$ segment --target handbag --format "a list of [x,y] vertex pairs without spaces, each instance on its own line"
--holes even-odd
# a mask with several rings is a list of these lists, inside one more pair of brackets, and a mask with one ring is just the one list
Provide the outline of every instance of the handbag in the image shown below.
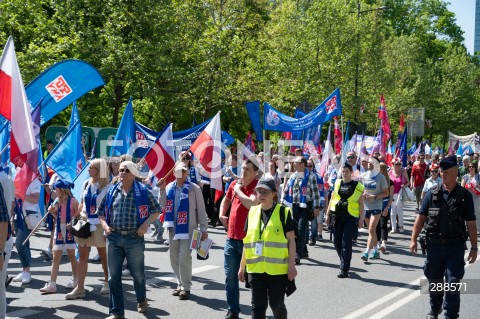
[[76,237],[86,239],[91,236],[90,225],[90,223],[81,219],[72,218],[72,225],[70,229],[70,232]]
[[404,201],[405,199],[403,198],[407,198],[406,200],[413,201],[415,201],[415,196],[411,189],[408,187],[404,187],[402,191],[402,201]]
[[27,213],[25,220],[28,229],[31,230],[39,223],[42,218],[42,215],[39,213],[28,213],[30,211],[27,211]]

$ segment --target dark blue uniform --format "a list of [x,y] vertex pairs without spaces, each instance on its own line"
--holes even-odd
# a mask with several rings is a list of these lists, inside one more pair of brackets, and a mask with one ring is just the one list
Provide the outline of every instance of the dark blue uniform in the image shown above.
[[[466,227],[465,222],[475,220],[473,199],[471,194],[458,184],[449,194],[442,186],[438,189],[428,191],[421,206],[419,213],[427,217],[425,224],[425,228],[427,232],[427,256],[424,267],[424,273],[430,283],[437,283],[445,281],[445,283],[452,283],[459,282],[463,277],[465,272],[464,245],[466,238]],[[459,318],[460,296],[459,292],[445,294],[445,302],[443,302],[444,294],[430,292],[430,301],[431,309],[439,313],[442,308],[442,303],[445,311],[445,318]]]

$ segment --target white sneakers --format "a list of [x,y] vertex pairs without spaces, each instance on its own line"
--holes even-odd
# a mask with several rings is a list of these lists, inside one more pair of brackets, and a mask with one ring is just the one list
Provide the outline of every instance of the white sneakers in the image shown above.
[[66,288],[67,289],[74,289],[77,285],[77,277],[75,276],[73,276],[70,281],[70,282],[67,283]]
[[21,271],[17,276],[13,278],[13,282],[21,282],[23,286],[24,285],[29,284],[31,280],[31,276],[30,272],[26,271]]
[[122,276],[130,276],[131,274],[129,269],[127,267],[126,269],[122,271]]
[[51,281],[47,283],[46,283],[44,287],[40,289],[40,292],[43,294],[50,294],[57,293],[56,283]]
[[108,282],[105,282],[102,287],[100,291],[101,296],[102,295],[106,295],[110,293],[109,285]]

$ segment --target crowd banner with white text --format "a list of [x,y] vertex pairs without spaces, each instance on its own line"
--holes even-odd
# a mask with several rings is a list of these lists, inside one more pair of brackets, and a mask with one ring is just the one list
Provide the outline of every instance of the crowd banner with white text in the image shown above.
[[288,131],[302,131],[316,125],[325,123],[335,116],[340,116],[342,113],[341,97],[339,88],[337,88],[331,95],[316,108],[302,118],[298,119],[293,118],[282,113],[275,109],[266,102],[264,104],[264,130],[283,132]]

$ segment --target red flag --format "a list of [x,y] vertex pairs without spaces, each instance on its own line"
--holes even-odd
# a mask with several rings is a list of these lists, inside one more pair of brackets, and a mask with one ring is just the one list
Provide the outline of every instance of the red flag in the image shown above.
[[[169,124],[166,129],[162,132],[155,142],[153,146],[150,148],[145,156],[145,160],[148,166],[152,171],[158,179],[162,178],[175,166],[174,153],[173,145],[168,145],[172,143],[173,139],[172,124]],[[167,183],[171,182],[175,180],[174,174],[169,174],[166,178]]]
[[36,141],[31,117],[29,104],[18,65],[14,48],[13,38],[10,35],[0,60],[0,114],[11,122],[11,149],[10,154],[11,162],[21,167],[26,159],[26,153],[33,151],[36,147]]
[[210,178],[210,187],[214,189],[221,190],[223,186],[222,183],[221,158],[221,142],[220,113],[217,113],[215,116],[191,146],[190,149],[199,160],[204,169],[206,170]]
[[335,115],[334,120],[334,140],[335,154],[340,154],[342,151],[343,139],[341,130],[338,123],[337,117]]
[[385,100],[383,95],[382,93],[380,100],[380,106],[378,112],[378,117],[381,121],[381,125],[383,130],[384,135],[384,143],[386,146],[386,142],[391,136],[391,131],[387,113]]

